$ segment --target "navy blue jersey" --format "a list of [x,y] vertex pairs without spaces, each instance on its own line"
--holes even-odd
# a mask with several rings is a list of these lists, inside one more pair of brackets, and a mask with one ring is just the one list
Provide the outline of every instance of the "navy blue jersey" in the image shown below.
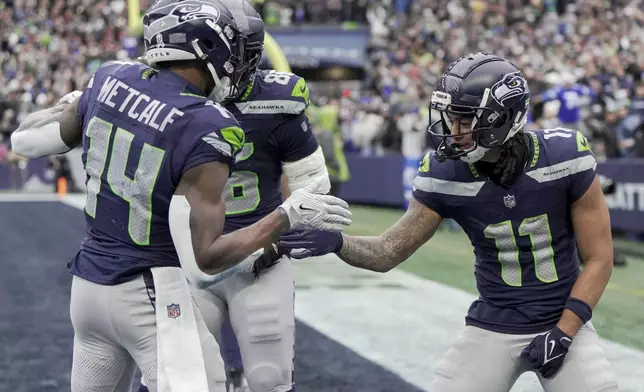
[[318,144],[310,128],[308,118],[304,112],[309,102],[309,91],[304,79],[292,74],[265,70],[258,70],[252,84],[240,100],[226,106],[234,115],[241,124],[246,136],[246,141],[235,165],[235,169],[228,182],[224,195],[226,206],[226,220],[224,232],[229,232],[251,225],[273,211],[282,203],[281,180],[283,162],[295,162],[310,155],[317,150]]
[[87,197],[85,209],[87,232],[79,253],[69,264],[73,274],[99,284],[118,284],[133,278],[148,268],[163,266],[179,266],[179,261],[171,236],[168,221],[169,203],[184,173],[195,166],[212,161],[221,161],[232,167],[236,154],[243,145],[244,135],[234,117],[225,109],[198,95],[199,90],[171,71],[156,71],[140,63],[111,62],[101,67],[92,78],[79,101],[78,114],[83,130],[83,162],[87,175]]
[[576,131],[556,129],[526,133],[533,139],[532,155],[524,172],[509,191],[497,186],[478,174],[474,166],[461,161],[449,160],[440,164],[432,153],[423,160],[414,184],[413,197],[445,218],[453,218],[462,226],[474,247],[476,284],[481,297],[470,306],[466,323],[502,333],[536,333],[550,329],[560,318],[564,305],[579,274],[579,265],[570,209],[571,205],[585,193],[595,178],[596,161],[583,135]]

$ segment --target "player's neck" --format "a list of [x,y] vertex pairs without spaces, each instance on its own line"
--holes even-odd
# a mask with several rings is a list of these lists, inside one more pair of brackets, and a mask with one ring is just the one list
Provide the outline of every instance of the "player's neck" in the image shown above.
[[203,71],[197,68],[191,67],[174,67],[169,69],[180,76],[188,82],[199,88],[203,93],[206,97],[206,93],[208,90],[208,82],[209,78],[207,78]]

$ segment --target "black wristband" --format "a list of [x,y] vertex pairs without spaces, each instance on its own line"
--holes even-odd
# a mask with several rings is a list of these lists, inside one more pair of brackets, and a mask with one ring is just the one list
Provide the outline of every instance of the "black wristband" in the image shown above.
[[568,309],[574,313],[581,319],[584,324],[588,322],[592,317],[592,309],[588,303],[579,299],[573,297],[569,297],[565,305],[565,308]]
[[336,235],[339,237],[339,238],[333,251],[333,253],[337,253],[341,251],[343,246],[343,240],[344,240],[342,232],[338,231]]

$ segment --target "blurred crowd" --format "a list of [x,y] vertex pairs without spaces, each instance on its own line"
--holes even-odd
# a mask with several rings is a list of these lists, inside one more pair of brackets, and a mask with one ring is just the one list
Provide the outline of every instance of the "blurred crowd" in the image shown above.
[[14,129],[19,121],[27,114],[39,108],[53,104],[63,95],[76,89],[82,89],[95,69],[104,61],[112,59],[126,59],[136,54],[137,40],[127,36],[127,13],[125,0],[6,0],[0,4],[0,43],[2,47],[0,54],[0,131],[5,136]]
[[68,92],[83,88],[95,70],[105,61],[115,59],[126,59],[137,54],[138,40],[127,35],[127,5],[125,0],[5,0],[0,3],[0,69],[0,160],[10,165],[10,187],[19,188],[26,180],[27,161],[7,148],[9,135],[26,115],[34,111],[51,105]]
[[353,148],[369,153],[401,152],[414,157],[427,147],[431,147],[425,132],[429,118],[428,102],[438,78],[447,64],[466,53],[485,51],[509,58],[526,73],[532,94],[531,127],[551,128],[560,126],[580,129],[592,139],[596,154],[608,157],[644,157],[642,117],[644,90],[641,85],[641,75],[644,68],[644,2],[640,0],[549,0],[462,1],[446,0],[384,0],[370,3],[366,16],[371,28],[372,39],[367,79],[361,91],[354,91],[339,100],[343,114],[343,130]]
[[257,11],[262,15],[267,26],[287,26],[305,24],[333,24],[347,22],[366,23],[366,13],[367,7],[375,0],[251,0]]
[[[644,0],[261,0],[251,0],[269,25],[285,26],[314,23],[364,23],[370,26],[371,40],[365,78],[360,87],[319,98],[317,105],[336,118],[337,127],[346,140],[345,148],[369,154],[402,153],[415,157],[431,146],[425,131],[430,118],[429,98],[444,67],[465,53],[477,51],[488,51],[508,58],[525,71],[532,93],[531,127],[568,127],[580,129],[591,138],[596,152],[607,157],[643,156],[644,92],[641,75],[644,68]],[[0,140],[8,135],[27,113],[51,104],[67,92],[81,88],[96,68],[106,60],[131,58],[141,53],[141,39],[128,33],[126,0],[6,0],[0,3],[0,68]],[[0,148],[0,159],[20,160]],[[143,0],[140,6],[147,7],[151,1]]]

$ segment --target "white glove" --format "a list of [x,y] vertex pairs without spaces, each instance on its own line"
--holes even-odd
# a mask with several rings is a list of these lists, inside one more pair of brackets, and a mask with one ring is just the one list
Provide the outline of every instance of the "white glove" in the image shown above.
[[310,226],[318,229],[327,230],[343,230],[342,226],[348,226],[352,223],[348,204],[344,200],[328,195],[311,193],[320,185],[316,182],[304,188],[299,189],[293,192],[288,199],[283,202],[278,208],[286,213],[289,220],[290,228],[305,226]]
[[80,91],[74,91],[70,93],[69,93],[64,96],[57,102],[55,106],[62,105],[62,104],[66,105],[72,102],[76,99],[80,97],[83,93]]

